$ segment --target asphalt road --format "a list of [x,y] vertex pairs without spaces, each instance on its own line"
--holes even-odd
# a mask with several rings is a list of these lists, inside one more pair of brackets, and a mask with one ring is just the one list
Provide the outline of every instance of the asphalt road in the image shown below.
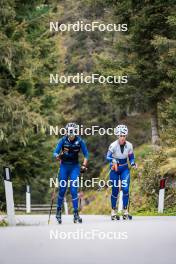
[[112,222],[108,216],[83,216],[83,224],[73,224],[72,216],[63,216],[63,224],[58,226],[53,215],[49,227],[47,224],[48,216],[23,216],[16,216],[17,220],[18,226],[0,228],[0,264],[44,264],[67,263],[71,264],[76,263],[116,263],[123,264],[123,263],[146,264],[151,263],[176,264],[176,217],[134,217],[132,221],[120,221]]

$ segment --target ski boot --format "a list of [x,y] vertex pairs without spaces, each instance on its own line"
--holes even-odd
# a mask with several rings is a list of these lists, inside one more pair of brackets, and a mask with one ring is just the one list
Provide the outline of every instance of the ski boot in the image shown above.
[[130,215],[129,214],[127,210],[124,210],[123,215],[123,220],[132,220],[132,216]]
[[74,211],[74,215],[73,222],[76,223],[82,223],[82,219],[79,215],[78,211]]
[[112,209],[111,214],[111,219],[112,221],[116,220],[120,220],[120,216],[118,215],[117,214],[116,209]]
[[61,219],[62,214],[61,216],[62,211],[61,208],[57,208],[56,218],[58,223],[61,224],[62,222],[62,217]]

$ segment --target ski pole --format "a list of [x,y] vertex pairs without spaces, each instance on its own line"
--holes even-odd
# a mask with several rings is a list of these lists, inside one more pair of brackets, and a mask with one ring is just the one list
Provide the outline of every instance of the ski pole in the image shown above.
[[[79,207],[81,211],[82,201],[83,189],[82,182],[78,182],[81,183],[81,188],[79,188]],[[84,183],[84,178],[83,177],[84,175],[85,174],[81,172],[80,175],[80,179],[82,177],[81,181],[83,178],[83,183]],[[80,186],[79,185],[79,187],[80,187]]]
[[[129,191],[129,196],[128,209],[128,213],[130,209],[130,202],[131,190],[130,185],[131,187],[131,183],[130,182]],[[132,170],[132,166],[128,169],[131,171]],[[137,170],[137,166],[136,164],[136,168]]]
[[[84,184],[84,172],[80,170],[80,173],[79,178],[81,178],[81,181],[79,181],[79,187],[78,185],[79,191],[78,189],[79,193],[78,191],[79,195],[78,198],[79,196],[79,208],[81,211],[82,207],[81,209],[82,205],[83,192]],[[85,171],[86,174],[87,170],[87,168]],[[83,183],[82,181],[83,179]],[[81,187],[80,185],[81,183]]]
[[[53,206],[54,201],[56,192],[56,187],[54,184],[53,190],[51,195],[51,199],[50,208],[48,222],[48,226],[50,224],[50,220]],[[57,177],[56,175],[55,181],[56,183],[56,180],[58,176]],[[58,171],[57,175],[58,175],[60,167],[58,170]]]

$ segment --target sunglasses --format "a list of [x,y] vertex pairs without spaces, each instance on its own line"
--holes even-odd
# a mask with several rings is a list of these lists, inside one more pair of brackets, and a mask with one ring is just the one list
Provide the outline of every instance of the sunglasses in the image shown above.
[[127,137],[124,135],[120,135],[120,137]]

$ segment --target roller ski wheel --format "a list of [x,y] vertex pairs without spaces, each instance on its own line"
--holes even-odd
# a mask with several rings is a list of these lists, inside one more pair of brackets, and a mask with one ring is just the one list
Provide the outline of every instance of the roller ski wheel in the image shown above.
[[62,223],[62,219],[61,216],[62,218],[61,213],[61,209],[57,209],[56,218],[56,219],[59,225],[60,224]]
[[118,215],[114,215],[116,216],[111,216],[111,220],[113,221],[118,220],[120,220],[120,216]]
[[61,219],[57,219],[58,224],[62,224],[62,220]]
[[82,218],[79,216],[78,212],[74,212],[74,216],[73,221],[75,223],[82,223]]
[[132,216],[128,214],[124,214],[123,216],[123,220],[132,220]]
[[120,216],[116,213],[116,210],[112,209],[111,216],[111,220],[113,221],[117,220],[120,220]]

